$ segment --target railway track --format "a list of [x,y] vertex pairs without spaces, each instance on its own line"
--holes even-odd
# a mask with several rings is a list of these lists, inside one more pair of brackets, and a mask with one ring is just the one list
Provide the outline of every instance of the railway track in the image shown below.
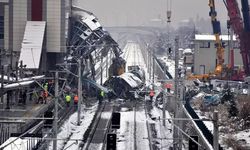
[[[134,150],[141,149],[140,144],[143,140],[145,141],[146,140],[148,144],[149,150],[157,150],[157,148],[154,143],[155,133],[155,131],[154,124],[153,124],[149,122],[150,118],[148,110],[149,109],[146,103],[144,105],[142,101],[136,102],[138,101],[135,101],[133,107],[133,125],[134,130],[133,133],[133,148]],[[146,135],[140,135],[142,126],[144,126],[146,129],[147,133],[144,134]],[[141,120],[139,119],[144,118]],[[143,104],[143,108],[142,106]],[[143,119],[143,123],[142,121]],[[145,125],[142,125],[143,124]]]
[[136,111],[137,103],[135,100],[134,105],[134,110],[133,108],[134,112],[134,137],[133,135],[134,141],[134,150],[138,149],[137,148],[136,141],[137,140],[136,135],[137,126],[136,125]]
[[82,150],[91,150],[100,149],[104,149],[106,141],[106,136],[110,130],[111,120],[113,109],[113,104],[108,102],[104,102],[104,103],[100,105],[100,109],[99,110],[96,114],[94,118],[94,120],[87,131],[86,131],[84,136],[83,143],[80,148]]
[[154,131],[152,130],[153,126],[153,125],[149,123],[148,118],[149,118],[148,113],[149,115],[148,109],[149,109],[147,105],[150,105],[146,103],[145,103],[144,107],[145,113],[146,119],[147,117],[146,122],[147,131],[148,135],[149,147],[150,150],[155,150],[155,146],[153,144],[153,135]]
[[[74,106],[70,106],[72,107],[61,109],[59,112],[60,119],[59,117],[58,120],[58,128],[60,128],[63,124],[65,120],[66,122],[66,119],[68,119],[70,115],[74,112],[75,107]],[[40,142],[38,147],[40,147],[36,149],[38,150],[41,150],[46,149],[48,143],[46,141],[48,140],[44,139],[41,141]],[[51,129],[47,129],[47,131],[46,138],[50,138],[52,135],[49,134],[53,133],[52,128]],[[37,127],[38,128],[34,130],[34,131],[38,132],[41,130],[37,130],[37,129],[41,129],[43,125],[43,123],[42,123],[43,121],[41,121],[41,125]]]

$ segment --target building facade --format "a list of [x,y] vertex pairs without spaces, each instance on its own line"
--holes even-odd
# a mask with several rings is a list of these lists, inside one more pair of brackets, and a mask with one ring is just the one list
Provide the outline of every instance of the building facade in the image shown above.
[[44,37],[43,41],[42,54],[44,60],[40,62],[47,62],[47,64],[43,64],[43,66],[52,66],[48,64],[54,64],[59,61],[62,53],[66,52],[66,39],[65,37],[68,29],[66,21],[67,21],[66,16],[69,16],[69,13],[71,5],[71,0],[0,0],[0,48],[4,49],[10,53],[16,53],[17,57],[13,57],[11,62],[13,66],[17,60],[18,61],[18,53],[20,53],[24,36],[25,28],[28,21],[46,21],[46,28]]
[[[217,50],[215,46],[215,36],[213,35],[195,35],[194,44],[195,44],[194,55],[194,74],[202,74],[211,72],[215,72],[214,71],[216,67],[217,57],[216,52]],[[234,66],[239,68],[243,68],[243,66],[242,57],[240,53],[239,44],[236,40],[236,36],[233,36],[233,40],[234,58]],[[230,44],[228,44],[230,37],[227,36],[229,35],[221,35],[220,38],[225,44],[224,53],[224,64],[229,64],[230,62],[230,52],[228,46]]]

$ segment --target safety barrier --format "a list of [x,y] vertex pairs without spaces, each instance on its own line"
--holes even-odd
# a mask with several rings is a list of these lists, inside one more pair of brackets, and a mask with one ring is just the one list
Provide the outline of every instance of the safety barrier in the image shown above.
[[[203,122],[204,121],[198,120],[193,121],[195,122],[198,127],[201,131],[204,136],[211,145],[213,145],[213,136],[212,134],[208,129]],[[184,105],[185,108],[188,112],[192,118],[193,119],[200,119],[199,117],[191,106],[189,102],[185,102],[187,103]],[[221,146],[219,144],[219,150],[223,150]]]

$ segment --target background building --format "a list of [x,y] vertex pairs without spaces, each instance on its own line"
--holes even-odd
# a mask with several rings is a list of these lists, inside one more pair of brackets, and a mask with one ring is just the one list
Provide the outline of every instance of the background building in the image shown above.
[[[194,74],[202,74],[212,72],[215,70],[216,66],[216,58],[217,60],[216,52],[217,50],[215,46],[215,36],[213,35],[195,35],[194,44],[195,42],[194,57]],[[239,44],[236,40],[235,36],[233,37],[234,53],[234,66],[237,67],[243,68],[243,66],[242,57],[240,53]],[[228,38],[228,35],[221,35],[220,38],[225,44],[224,61],[225,59],[224,64],[228,64],[228,60],[229,54],[228,44],[230,37]]]
[[[2,63],[10,63],[13,67],[19,59],[18,57],[21,52],[22,44],[28,44],[24,42],[24,34],[28,38],[31,34],[33,38],[39,36],[43,37],[42,42],[42,50],[40,59],[43,59],[42,63],[39,68],[43,70],[52,69],[55,63],[60,61],[62,54],[66,52],[66,37],[68,26],[67,28],[68,23],[67,22],[69,17],[71,5],[71,0],[8,0],[0,0],[0,48],[4,48],[7,52],[11,53],[11,59],[6,60]],[[32,28],[26,27],[28,21],[41,21],[45,22],[45,33],[31,31]],[[44,34],[44,36],[38,35],[36,34]],[[33,24],[33,28],[37,25]],[[17,57],[14,56],[15,52]],[[35,51],[34,54],[38,54]],[[24,33],[27,32],[27,34]]]
[[189,74],[193,73],[194,65],[194,55],[192,50],[188,48],[186,49],[184,49],[183,52],[183,65],[186,69],[186,75],[191,75]]

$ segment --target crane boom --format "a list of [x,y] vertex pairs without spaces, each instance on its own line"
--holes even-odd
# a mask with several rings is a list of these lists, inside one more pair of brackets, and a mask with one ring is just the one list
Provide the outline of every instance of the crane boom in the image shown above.
[[211,17],[211,21],[213,29],[213,33],[215,36],[215,45],[217,49],[217,53],[216,51],[217,57],[217,62],[215,72],[216,76],[217,75],[221,73],[223,68],[222,69],[224,62],[224,48],[220,39],[221,31],[220,25],[220,21],[218,21],[216,17],[217,17],[217,13],[215,9],[215,5],[214,0],[209,0],[209,5],[210,9],[209,16]]
[[220,21],[217,20],[217,13],[215,9],[215,5],[214,0],[209,0],[209,4],[208,4],[210,8],[209,16],[211,17],[211,22],[213,30],[213,34],[215,35],[215,45],[217,49],[216,53],[217,57],[217,61],[215,71],[213,73],[198,75],[191,75],[187,78],[190,79],[208,79],[208,78],[221,75],[223,69],[224,59],[224,48],[220,39],[221,31],[220,25]]
[[227,9],[229,18],[230,18],[230,23],[235,33],[238,37],[240,41],[240,50],[242,57],[244,68],[245,74],[248,76],[250,76],[250,45],[249,41],[250,39],[250,35],[249,10],[248,0],[241,0],[243,17],[244,21],[244,27],[243,24],[242,18],[240,12],[240,11],[237,0],[226,0]]

